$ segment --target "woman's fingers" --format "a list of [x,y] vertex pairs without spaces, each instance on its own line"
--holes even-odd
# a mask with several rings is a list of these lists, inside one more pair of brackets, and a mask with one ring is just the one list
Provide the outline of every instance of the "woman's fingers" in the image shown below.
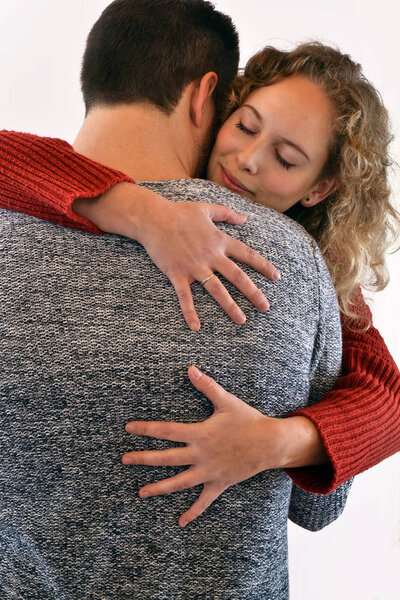
[[[204,288],[216,301],[236,324],[243,324],[246,319],[245,315],[216,275],[212,275],[214,276],[204,283]],[[170,280],[174,287],[185,320],[189,328],[193,331],[198,331],[200,328],[200,321],[194,305],[192,292],[188,280],[183,278],[171,278]],[[248,277],[251,285],[247,284],[242,286],[243,290],[248,288],[248,294],[255,294],[253,287],[258,290]],[[234,266],[233,262],[228,260]]]
[[139,490],[139,494],[142,498],[150,496],[164,495],[190,488],[204,483],[204,479],[199,470],[193,467],[185,470],[176,475],[145,486]]
[[246,316],[234,300],[216,275],[211,278],[202,285],[206,290],[216,301],[236,324],[243,324],[246,320]]
[[124,426],[127,433],[178,442],[182,442],[186,443],[192,440],[195,434],[196,424],[164,421],[130,421]]
[[121,460],[124,465],[137,465],[160,466],[181,466],[193,464],[194,457],[191,448],[187,447],[175,448],[170,448],[162,450],[142,451],[126,452],[128,453],[123,454]]
[[187,278],[171,278],[170,280],[174,288],[179,301],[180,307],[188,327],[193,331],[198,331],[200,328],[200,321],[194,306],[193,297],[189,282]]
[[179,526],[184,527],[189,523],[195,520],[199,516],[223,493],[224,489],[219,488],[214,485],[205,483],[203,490],[199,497],[193,504],[190,509],[181,515],[178,522]]
[[216,409],[228,404],[236,403],[240,400],[227,391],[219,384],[215,380],[199,370],[196,366],[193,365],[188,368],[188,373],[191,383],[213,403]]
[[227,250],[227,255],[241,262],[250,266],[266,276],[270,279],[275,281],[280,278],[280,273],[272,263],[264,258],[256,251],[252,249],[242,242],[227,235],[228,239]]
[[258,310],[263,311],[268,310],[270,305],[269,302],[263,293],[254,283],[251,279],[240,267],[227,257],[224,257],[220,262],[218,266],[218,271],[224,278],[232,283]]
[[202,203],[206,208],[211,219],[215,222],[226,222],[230,224],[239,225],[244,224],[247,219],[246,215],[236,212],[232,209],[226,206],[217,204],[210,204]]
[[[269,303],[267,299],[246,273],[237,265],[226,256],[219,260],[218,271],[224,278],[232,283],[244,296],[248,298],[257,309],[264,311],[269,308]],[[202,285],[207,291],[223,309],[236,324],[243,324],[246,319],[245,315],[229,293],[218,277],[215,274]],[[183,277],[175,278],[170,278],[173,285],[185,320],[189,328],[193,331],[198,331],[200,328],[200,321],[195,308],[191,288],[188,279]]]

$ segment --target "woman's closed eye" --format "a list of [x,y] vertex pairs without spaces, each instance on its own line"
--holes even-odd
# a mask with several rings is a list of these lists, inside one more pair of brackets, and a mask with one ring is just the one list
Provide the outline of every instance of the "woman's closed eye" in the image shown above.
[[248,129],[240,120],[236,125],[237,128],[242,131],[248,135],[254,135],[258,132]]
[[291,169],[291,168],[296,166],[295,164],[287,162],[287,161],[283,159],[281,155],[279,154],[278,150],[275,149],[275,155],[277,160],[281,166],[287,170]]
[[[285,160],[279,153],[277,149],[275,149],[275,153],[276,159],[282,167],[288,170],[296,166],[296,165]],[[236,127],[247,135],[252,136],[256,135],[257,131],[252,130],[245,126],[243,122],[239,121],[236,125]]]

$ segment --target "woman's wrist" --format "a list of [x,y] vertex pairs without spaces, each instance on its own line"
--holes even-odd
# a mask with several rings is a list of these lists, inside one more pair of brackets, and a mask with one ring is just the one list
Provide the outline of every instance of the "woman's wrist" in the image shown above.
[[[329,464],[329,459],[318,430],[314,423],[308,418],[301,416],[294,416],[281,419],[272,419],[276,422],[272,428],[267,424],[266,431],[266,436],[271,435],[271,431],[275,437],[275,441],[277,453],[276,465],[272,466],[268,466],[265,468],[294,468],[306,466]],[[268,449],[270,446],[270,441],[268,441]],[[268,464],[269,457],[266,457]]]
[[142,243],[142,238],[146,229],[151,216],[164,209],[169,204],[168,200],[141,186],[126,182],[122,182],[114,185],[100,196],[93,198],[80,198],[74,201],[72,208],[75,213],[86,218],[103,231],[107,233],[114,233],[128,237]]

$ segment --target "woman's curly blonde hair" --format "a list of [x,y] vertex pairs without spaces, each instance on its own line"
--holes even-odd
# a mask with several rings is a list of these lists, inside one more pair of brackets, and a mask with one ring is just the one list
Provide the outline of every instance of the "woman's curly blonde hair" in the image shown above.
[[399,215],[390,202],[391,192],[388,181],[388,170],[391,165],[388,149],[391,139],[388,114],[376,89],[363,75],[360,65],[338,50],[317,42],[298,45],[293,51],[283,51],[268,46],[253,56],[237,77],[229,100],[225,118],[243,104],[250,93],[258,88],[270,85],[294,74],[302,74],[322,87],[334,106],[334,117],[328,159],[318,179],[335,176],[337,183],[337,189],[322,202],[310,208],[297,204],[287,214],[302,224],[317,242],[324,256],[333,280],[342,312],[351,319],[364,318],[362,329],[366,329],[370,326],[369,318],[359,314],[355,307],[358,288],[362,285],[381,290],[387,285],[389,278],[385,262],[385,253],[395,239],[400,221]]

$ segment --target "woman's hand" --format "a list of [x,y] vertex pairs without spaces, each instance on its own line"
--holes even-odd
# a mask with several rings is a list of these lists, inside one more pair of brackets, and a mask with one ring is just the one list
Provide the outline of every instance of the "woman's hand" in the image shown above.
[[168,494],[204,483],[203,490],[198,499],[187,512],[180,516],[179,523],[182,527],[202,514],[219,495],[230,486],[251,477],[264,469],[265,437],[264,429],[267,417],[238,398],[227,392],[212,379],[199,371],[193,366],[188,371],[191,382],[213,402],[215,410],[212,416],[203,422],[190,424],[167,422],[129,422],[124,429],[129,433],[188,443],[186,447],[173,448],[160,451],[144,451],[128,452],[121,457],[124,465],[144,464],[166,466],[193,465],[175,476],[144,487],[140,491],[140,497]]
[[[113,187],[97,199],[79,199],[74,202],[73,210],[91,221],[99,228],[110,233],[116,233],[136,240],[143,245],[151,258],[162,272],[169,278],[176,292],[185,319],[191,330],[196,331],[201,327],[194,305],[190,284],[196,281],[200,282],[216,271],[229,281],[261,311],[268,310],[269,303],[261,291],[230,257],[247,264],[273,280],[279,279],[279,273],[273,265],[258,253],[239,241],[224,233],[214,225],[213,221],[223,221],[236,225],[245,223],[246,217],[225,206],[191,202],[172,202],[141,186],[135,186],[129,183],[121,183]],[[205,288],[236,324],[242,324],[247,318],[216,275],[203,284]]]
[[323,447],[315,426],[305,417],[293,417],[285,419],[270,418],[226,391],[212,379],[192,366],[188,371],[190,379],[194,386],[211,400],[215,408],[213,415],[205,421],[197,423],[153,422],[132,421],[125,426],[126,432],[178,442],[185,442],[187,446],[160,450],[126,452],[121,458],[124,465],[174,466],[191,465],[189,469],[182,471],[175,476],[145,486],[139,490],[141,498],[170,493],[204,484],[202,492],[190,509],[180,516],[179,523],[182,527],[199,516],[229,487],[249,478],[266,469],[324,463],[327,457],[316,452]]

